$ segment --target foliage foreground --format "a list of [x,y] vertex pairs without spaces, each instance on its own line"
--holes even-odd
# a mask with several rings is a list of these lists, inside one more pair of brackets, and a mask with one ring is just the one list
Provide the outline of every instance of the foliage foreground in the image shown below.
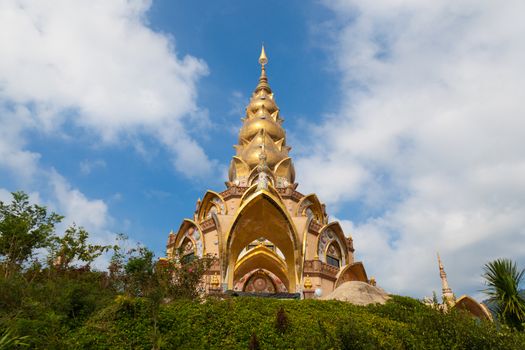
[[[30,204],[29,198],[24,192],[14,192],[12,204],[0,203],[0,350],[21,348],[44,349],[525,349],[525,333],[520,331],[522,318],[521,299],[516,299],[516,292],[523,275],[516,272],[516,268],[497,269],[487,278],[491,295],[497,303],[503,325],[479,321],[457,312],[444,314],[413,299],[405,297],[393,297],[386,305],[358,306],[336,301],[298,300],[280,300],[257,298],[233,298],[229,297],[201,299],[202,289],[200,282],[205,272],[216,261],[211,256],[190,260],[179,259],[180,253],[173,259],[156,260],[152,251],[140,245],[127,251],[123,249],[126,236],[120,235],[116,246],[90,245],[87,231],[75,225],[71,226],[61,236],[55,232],[55,227],[63,217],[35,204]],[[107,272],[94,271],[91,266],[95,259],[113,249],[113,255]]]
[[[416,300],[405,297],[395,297],[385,305],[363,307],[336,301],[296,300],[279,300],[256,298],[208,299],[201,301],[193,301],[186,299],[176,299],[162,305],[155,320],[158,327],[158,335],[152,316],[152,307],[146,298],[120,295],[111,300],[105,299],[107,305],[93,312],[87,317],[71,318],[67,305],[49,306],[26,305],[27,309],[12,319],[2,321],[20,336],[30,336],[24,340],[36,349],[151,349],[155,346],[161,349],[523,349],[525,345],[525,333],[473,319],[462,313],[444,314],[428,307]],[[99,294],[87,299],[75,302],[80,314],[84,303],[93,308],[97,301],[108,296]]]
[[519,271],[515,262],[508,259],[498,259],[486,264],[484,268],[485,272],[483,276],[485,278],[487,286],[485,293],[489,295],[489,301],[494,307],[499,320],[512,327],[519,330],[524,330],[525,320],[525,300],[520,294],[519,287],[525,279],[525,269]]

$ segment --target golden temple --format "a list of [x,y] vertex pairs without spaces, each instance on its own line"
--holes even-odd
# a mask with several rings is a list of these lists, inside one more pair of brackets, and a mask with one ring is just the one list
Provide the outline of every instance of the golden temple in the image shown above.
[[291,149],[286,143],[286,132],[282,126],[283,120],[268,81],[266,70],[268,60],[263,46],[259,60],[261,71],[258,83],[249,102],[229,169],[227,188],[221,192],[208,190],[202,200],[199,199],[193,218],[184,219],[177,232],[170,232],[167,247],[167,257],[172,258],[181,253],[183,260],[208,254],[217,257],[216,262],[204,277],[206,292],[231,291],[258,293],[294,293],[305,299],[328,294],[345,281],[358,281],[375,284],[373,280],[369,280],[362,263],[354,261],[354,250],[352,237],[345,235],[338,221],[330,222],[324,206],[315,194],[304,195],[297,191],[294,166],[289,154]]

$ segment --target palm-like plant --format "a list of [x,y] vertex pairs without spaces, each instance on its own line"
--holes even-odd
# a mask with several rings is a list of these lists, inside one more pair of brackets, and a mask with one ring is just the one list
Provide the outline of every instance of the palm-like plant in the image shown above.
[[525,300],[519,295],[519,285],[525,280],[525,270],[518,271],[516,263],[508,259],[498,259],[484,265],[484,276],[487,287],[484,291],[489,297],[489,300],[495,304],[498,317],[500,321],[516,329],[523,330],[525,322]]

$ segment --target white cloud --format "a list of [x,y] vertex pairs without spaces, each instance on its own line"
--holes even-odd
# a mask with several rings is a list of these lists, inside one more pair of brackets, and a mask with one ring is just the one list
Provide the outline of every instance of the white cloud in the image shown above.
[[57,1],[44,2],[24,1],[5,1],[0,3],[0,46],[3,52],[0,56],[0,103],[18,106],[28,106],[30,124],[40,130],[58,131],[67,122],[96,134],[101,139],[109,142],[117,140],[120,136],[171,134],[173,138],[181,138],[191,149],[191,159],[181,143],[167,142],[169,137],[163,137],[164,144],[174,155],[176,168],[189,176],[199,176],[203,172],[192,174],[193,165],[204,164],[211,168],[212,164],[198,144],[188,134],[186,126],[196,122],[202,124],[203,113],[196,104],[196,81],[208,71],[204,62],[191,56],[178,57],[173,38],[150,29],[145,20],[145,15],[150,6],[150,2],[137,0],[121,1]]
[[17,106],[14,108],[7,108],[0,104],[0,168],[5,168],[18,177],[21,182],[29,182],[37,170],[38,166],[39,154],[25,149],[26,141],[23,135],[24,130],[33,126],[33,123],[30,117],[30,113],[26,107],[22,106]]
[[106,162],[102,159],[96,159],[92,160],[87,159],[83,160],[79,163],[80,172],[84,175],[89,175],[92,171],[96,169],[105,168],[106,166]]
[[49,175],[49,180],[53,190],[53,193],[58,209],[62,215],[64,215],[69,223],[75,222],[77,225],[85,227],[88,230],[95,231],[103,229],[108,226],[108,209],[106,203],[100,199],[96,200],[90,200],[81,192],[71,186],[63,176],[59,175],[56,171],[52,171]]
[[[323,125],[312,129],[316,141],[309,149],[310,154],[297,160],[299,178],[302,188],[316,190],[333,207],[344,208],[343,204],[350,202],[373,208],[381,208],[382,213],[362,222],[351,223],[356,251],[372,276],[388,291],[422,297],[440,289],[435,252],[441,251],[452,288],[458,293],[475,293],[484,287],[481,280],[482,265],[495,257],[509,257],[525,267],[525,139],[524,70],[525,54],[525,23],[520,16],[525,10],[525,2],[511,1],[502,6],[496,2],[455,1],[427,2],[401,1],[335,1],[327,4],[338,17],[328,28],[336,28],[332,54],[341,74],[342,98],[339,113],[326,118]],[[352,218],[341,210],[336,214],[343,219]]]
[[[153,31],[148,25],[146,15],[151,1],[135,0],[110,1],[100,0],[69,1],[61,0],[41,2],[12,0],[0,2],[0,126],[0,171],[10,172],[15,186],[34,191],[31,196],[66,217],[58,232],[74,222],[90,231],[92,242],[112,244],[114,236],[111,229],[114,225],[106,200],[89,197],[56,170],[39,162],[45,155],[32,148],[31,140],[34,134],[43,139],[60,137],[72,142],[71,134],[83,140],[92,140],[92,146],[110,147],[124,140],[147,160],[150,150],[143,146],[143,140],[155,140],[172,154],[174,169],[189,177],[205,177],[215,171],[216,162],[209,159],[189,130],[207,127],[207,112],[196,105],[197,81],[208,72],[204,61],[188,55],[182,56],[177,50],[173,36]],[[80,171],[85,174],[105,165],[104,161],[95,159],[80,162]],[[2,190],[0,196],[9,195]],[[96,264],[103,268],[103,261]]]

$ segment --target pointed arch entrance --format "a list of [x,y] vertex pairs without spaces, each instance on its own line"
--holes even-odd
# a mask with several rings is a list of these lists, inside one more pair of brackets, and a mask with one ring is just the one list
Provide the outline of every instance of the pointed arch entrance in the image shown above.
[[[236,272],[251,268],[262,267],[257,265],[264,264],[264,268],[277,276],[282,280],[286,281],[288,292],[295,293],[299,274],[300,251],[301,246],[295,226],[286,209],[278,198],[269,191],[263,189],[254,193],[247,198],[237,212],[225,243],[225,251],[227,255],[226,281],[228,289],[232,289],[235,281],[241,274]],[[282,258],[267,249],[253,249],[239,259],[240,253],[252,242],[262,237],[270,241],[279,249],[283,256]]]

